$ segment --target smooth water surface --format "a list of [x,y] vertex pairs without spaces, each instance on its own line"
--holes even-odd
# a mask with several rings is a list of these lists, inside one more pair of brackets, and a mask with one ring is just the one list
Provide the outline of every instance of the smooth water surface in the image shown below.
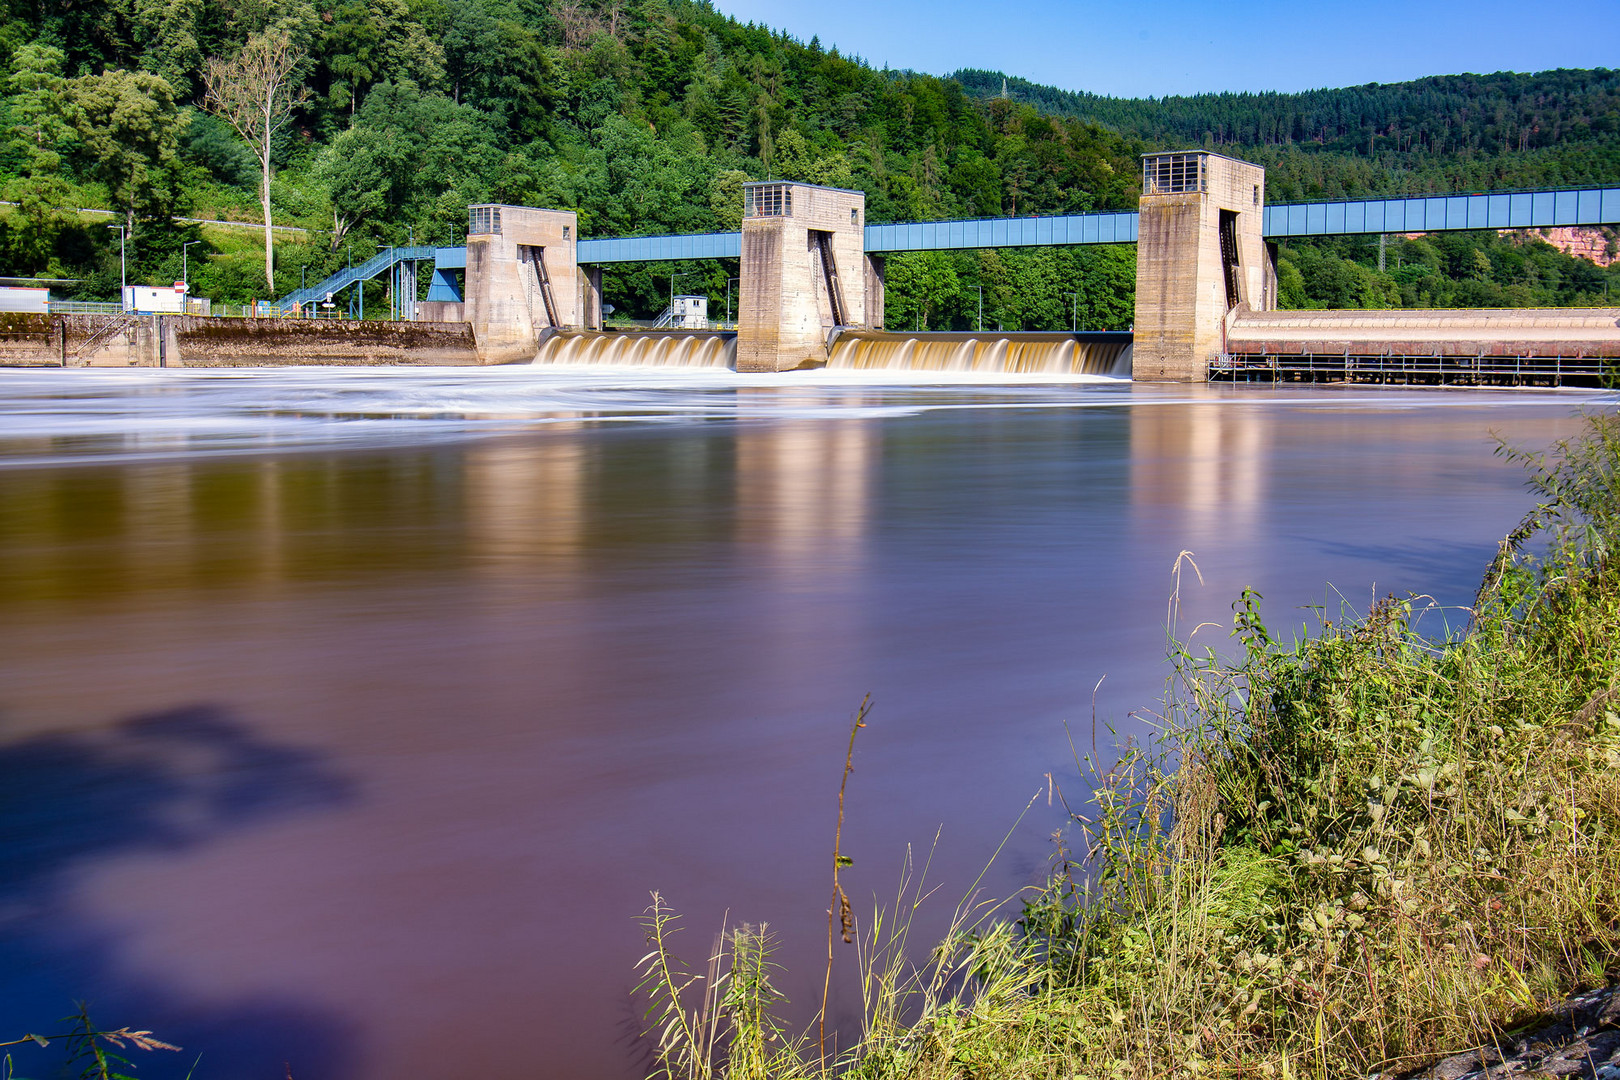
[[[685,951],[698,960],[722,921],[769,922],[782,937],[786,988],[802,1018],[818,999],[835,797],[850,715],[868,692],[876,704],[849,783],[845,882],[861,914],[895,890],[907,845],[938,846],[931,875],[942,887],[919,932],[935,933],[1008,830],[1013,837],[981,887],[1002,896],[1040,878],[1062,810],[1047,804],[1047,774],[1075,776],[1065,723],[1089,753],[1093,715],[1133,734],[1161,689],[1166,600],[1177,553],[1193,551],[1204,584],[1186,577],[1183,621],[1230,624],[1230,602],[1245,585],[1261,590],[1274,626],[1306,622],[1306,605],[1410,591],[1465,605],[1495,544],[1530,505],[1518,470],[1493,457],[1494,435],[1533,446],[1575,431],[1577,410],[1610,399],[1572,393],[1147,387],[1097,381],[902,383],[813,372],[770,378],[703,372],[297,371],[0,373],[0,1010],[8,1031],[46,1030],[81,997],[103,1023],[152,1028],[186,1052],[140,1060],[142,1076],[217,1078],[634,1077],[645,1065],[631,963],[643,951],[636,918],[655,888],[686,915]],[[853,1028],[853,951],[841,947],[835,1022]]]

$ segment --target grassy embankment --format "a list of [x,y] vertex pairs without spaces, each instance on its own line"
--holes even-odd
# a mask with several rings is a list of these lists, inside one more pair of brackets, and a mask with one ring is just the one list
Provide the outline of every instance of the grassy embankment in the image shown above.
[[866,996],[859,1043],[822,1059],[815,1030],[795,1037],[773,1018],[769,933],[749,926],[722,936],[718,955],[696,980],[676,966],[668,948],[673,916],[655,899],[643,972],[661,1064],[670,1076],[938,1078],[1357,1077],[1402,1071],[1492,1039],[1576,990],[1614,979],[1620,960],[1620,523],[1620,418],[1592,417],[1586,434],[1543,457],[1520,454],[1542,505],[1504,542],[1462,630],[1439,641],[1415,625],[1421,602],[1389,600],[1367,615],[1325,624],[1308,640],[1282,643],[1262,624],[1256,595],[1233,605],[1242,658],[1229,663],[1177,644],[1160,736],[1101,772],[1086,759],[1092,791],[1045,886],[1023,898],[1022,915],[983,907],[964,910],[952,935],[920,970],[904,960],[911,891],[858,932]]

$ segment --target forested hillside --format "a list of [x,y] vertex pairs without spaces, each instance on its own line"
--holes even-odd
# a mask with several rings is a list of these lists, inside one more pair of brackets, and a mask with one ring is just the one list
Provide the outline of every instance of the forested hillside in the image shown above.
[[[468,203],[488,200],[578,209],[585,235],[736,228],[742,181],[751,178],[800,179],[865,189],[871,221],[1129,207],[1135,202],[1135,143],[1091,124],[1042,116],[1033,107],[973,102],[954,81],[878,70],[774,30],[738,24],[702,3],[662,0],[100,0],[50,7],[10,0],[0,45],[7,71],[9,133],[0,163],[8,198],[23,206],[3,219],[0,243],[8,273],[87,276],[85,291],[106,294],[118,271],[102,221],[81,222],[62,207],[109,206],[130,218],[135,275],[169,280],[179,274],[178,244],[198,236],[236,253],[217,254],[192,276],[200,292],[234,300],[270,294],[253,236],[174,227],[170,214],[257,221],[259,164],[232,128],[205,108],[207,60],[234,57],[250,43],[281,39],[296,58],[289,83],[307,90],[272,145],[274,219],[309,228],[308,242],[279,245],[274,293],[298,286],[302,266],[315,276],[388,243],[461,241]],[[648,267],[616,283],[620,308],[656,308],[674,268],[679,289],[725,292],[725,266]]]
[[[1620,69],[1432,77],[1406,83],[1284,93],[1229,93],[1133,100],[1057,90],[994,72],[960,70],[954,77],[975,98],[1036,106],[1049,114],[1098,123],[1157,148],[1205,147],[1267,166],[1267,199],[1274,201],[1620,183]],[[1499,238],[1494,232],[1393,239],[1386,247],[1381,271],[1376,236],[1286,243],[1281,251],[1279,300],[1287,307],[1473,307],[1602,305],[1620,296],[1620,273],[1562,253],[1532,234]],[[1614,254],[1615,232],[1610,229],[1607,247]]]
[[1432,77],[1403,83],[1285,93],[1225,93],[1151,99],[1122,99],[1064,91],[994,72],[963,70],[953,76],[974,97],[1032,104],[1049,114],[1098,123],[1164,148],[1200,146],[1244,157],[1268,167],[1268,198],[1279,203],[1307,199],[1614,183],[1620,176],[1620,70],[1599,69]]
[[[736,228],[746,179],[792,178],[865,190],[870,221],[1085,211],[1134,206],[1140,152],[1189,141],[1180,131],[1205,113],[1170,102],[1118,102],[1060,93],[977,72],[952,79],[878,69],[779,30],[741,24],[694,0],[85,0],[57,5],[0,0],[0,86],[7,123],[0,154],[0,274],[78,279],[59,291],[97,299],[117,293],[119,223],[127,227],[130,281],[167,282],[180,277],[185,242],[194,291],[230,303],[282,294],[391,243],[460,243],[470,202],[493,201],[577,209],[585,236]],[[1422,125],[1373,135],[1369,159],[1355,143],[1374,106],[1328,131],[1327,104],[1298,109],[1287,130],[1234,103],[1212,144],[1227,147],[1254,131],[1276,179],[1270,197],[1379,189],[1489,158],[1518,163],[1489,182],[1541,183],[1615,175],[1614,73],[1535,75],[1519,98],[1538,98],[1499,152],[1489,123],[1448,143]],[[977,321],[981,288],[986,326],[1128,326],[1134,266],[1127,249],[1079,248],[913,256],[891,259],[890,325],[936,327]],[[607,298],[625,314],[656,313],[671,290],[706,292],[721,313],[734,262],[651,265],[610,273]],[[261,231],[173,221],[174,217],[261,222],[265,201],[278,228],[269,281]],[[237,130],[256,86],[283,123]],[[1463,87],[1445,91],[1468,116],[1492,103]],[[1405,102],[1399,87],[1336,93]],[[1287,140],[1311,129],[1326,141],[1310,148]],[[1381,283],[1356,295],[1405,298]]]

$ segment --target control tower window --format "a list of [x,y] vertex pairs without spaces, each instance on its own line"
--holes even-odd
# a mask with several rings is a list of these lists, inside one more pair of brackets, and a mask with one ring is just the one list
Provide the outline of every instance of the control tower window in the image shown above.
[[793,216],[792,187],[788,184],[753,184],[744,186],[744,217],[754,217]]
[[1193,193],[1207,190],[1204,165],[1205,155],[1201,153],[1178,153],[1145,156],[1143,162],[1143,194],[1158,194]]

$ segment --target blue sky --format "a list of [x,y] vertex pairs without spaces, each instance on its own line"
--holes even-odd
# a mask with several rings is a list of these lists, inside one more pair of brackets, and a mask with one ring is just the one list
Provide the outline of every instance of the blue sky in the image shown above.
[[1171,0],[1148,4],[980,0],[816,0],[812,4],[764,0],[714,0],[716,8],[739,19],[767,24],[807,41],[813,36],[876,65],[945,74],[965,66],[999,70],[1058,87],[1129,97],[1227,90],[1293,90],[1398,81],[1433,74],[1620,65],[1620,1],[1554,0],[1545,3],[1447,2],[1282,3],[1260,0],[1244,4]]

